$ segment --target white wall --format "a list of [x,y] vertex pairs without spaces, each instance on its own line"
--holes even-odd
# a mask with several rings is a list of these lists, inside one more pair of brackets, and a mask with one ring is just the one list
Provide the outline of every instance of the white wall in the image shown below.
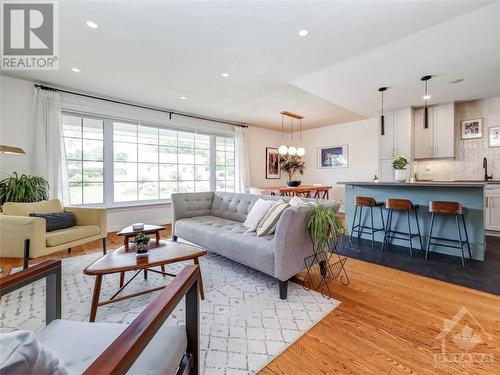
[[[308,184],[319,183],[333,186],[333,195],[331,198],[344,200],[344,186],[336,183],[344,181],[371,181],[374,175],[378,173],[378,118],[369,119],[307,130],[303,132],[303,144],[306,150],[306,155],[303,157],[306,164],[304,175],[300,177],[303,182]],[[348,160],[349,164],[347,168],[331,169],[322,169],[318,168],[317,157],[317,151],[319,147],[341,145],[348,144]]]
[[31,110],[33,94],[33,83],[28,81],[21,80],[3,76],[0,76],[0,144],[11,146],[21,147],[27,154],[25,155],[0,155],[0,169],[2,177],[15,171],[22,173],[29,173],[29,166],[30,162],[29,158],[31,145],[30,132]]

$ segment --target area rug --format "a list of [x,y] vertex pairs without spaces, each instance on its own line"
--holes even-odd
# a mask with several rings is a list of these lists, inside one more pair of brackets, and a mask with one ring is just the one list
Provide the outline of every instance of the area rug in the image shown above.
[[[200,303],[200,357],[201,375],[222,374],[226,375],[253,374],[257,372],[339,305],[340,301],[324,299],[318,292],[304,290],[300,285],[289,281],[288,300],[279,300],[278,282],[271,277],[215,254],[210,253],[200,259],[206,299]],[[43,327],[45,315],[45,281],[40,281],[4,297],[0,302],[0,330],[4,332],[19,329],[37,330]],[[62,272],[63,288],[63,306],[62,317],[67,320],[88,321],[90,304],[94,282],[94,277],[84,275],[82,271],[86,266],[99,257],[98,253],[63,260]],[[160,292],[150,294],[104,306],[98,308],[96,322],[130,323]],[[149,271],[147,281],[139,275],[126,288],[125,293],[138,291],[168,283],[172,279]],[[119,281],[118,274],[103,277],[101,300],[108,298],[116,291]],[[184,302],[180,302],[166,324],[184,324]],[[178,273],[189,261],[168,266],[167,272]],[[126,275],[131,278],[132,273]]]

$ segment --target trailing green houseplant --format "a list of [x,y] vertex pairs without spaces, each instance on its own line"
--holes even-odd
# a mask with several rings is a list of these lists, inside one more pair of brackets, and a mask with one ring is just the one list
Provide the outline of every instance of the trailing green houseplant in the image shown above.
[[0,206],[7,202],[35,202],[48,199],[49,183],[42,177],[23,174],[19,176],[15,171],[12,175],[0,181]]
[[297,173],[303,175],[305,167],[305,163],[300,156],[294,155],[279,155],[279,162],[281,170],[287,173],[289,178],[288,185],[291,186],[299,186],[301,181],[293,180],[293,176]]
[[344,226],[342,221],[335,211],[333,207],[320,204],[318,201],[314,204],[312,204],[313,209],[307,220],[307,229],[313,245],[314,252],[317,253],[329,249],[331,243],[335,243],[344,232]]

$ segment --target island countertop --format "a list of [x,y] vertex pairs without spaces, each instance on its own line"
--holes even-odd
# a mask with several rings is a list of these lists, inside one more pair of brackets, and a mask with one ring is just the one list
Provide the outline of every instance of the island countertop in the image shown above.
[[401,183],[395,182],[389,182],[357,181],[338,182],[337,184],[343,185],[364,186],[383,186],[406,187],[448,187],[462,187],[481,188],[489,184],[500,184],[500,180],[491,181],[485,182],[487,181],[422,181]]

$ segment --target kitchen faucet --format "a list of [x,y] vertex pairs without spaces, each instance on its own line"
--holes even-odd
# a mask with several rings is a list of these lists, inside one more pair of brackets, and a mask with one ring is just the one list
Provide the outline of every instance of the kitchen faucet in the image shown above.
[[488,175],[488,164],[486,156],[485,158],[484,156],[483,161],[484,177],[484,181],[489,181],[487,180],[493,179],[493,175]]

